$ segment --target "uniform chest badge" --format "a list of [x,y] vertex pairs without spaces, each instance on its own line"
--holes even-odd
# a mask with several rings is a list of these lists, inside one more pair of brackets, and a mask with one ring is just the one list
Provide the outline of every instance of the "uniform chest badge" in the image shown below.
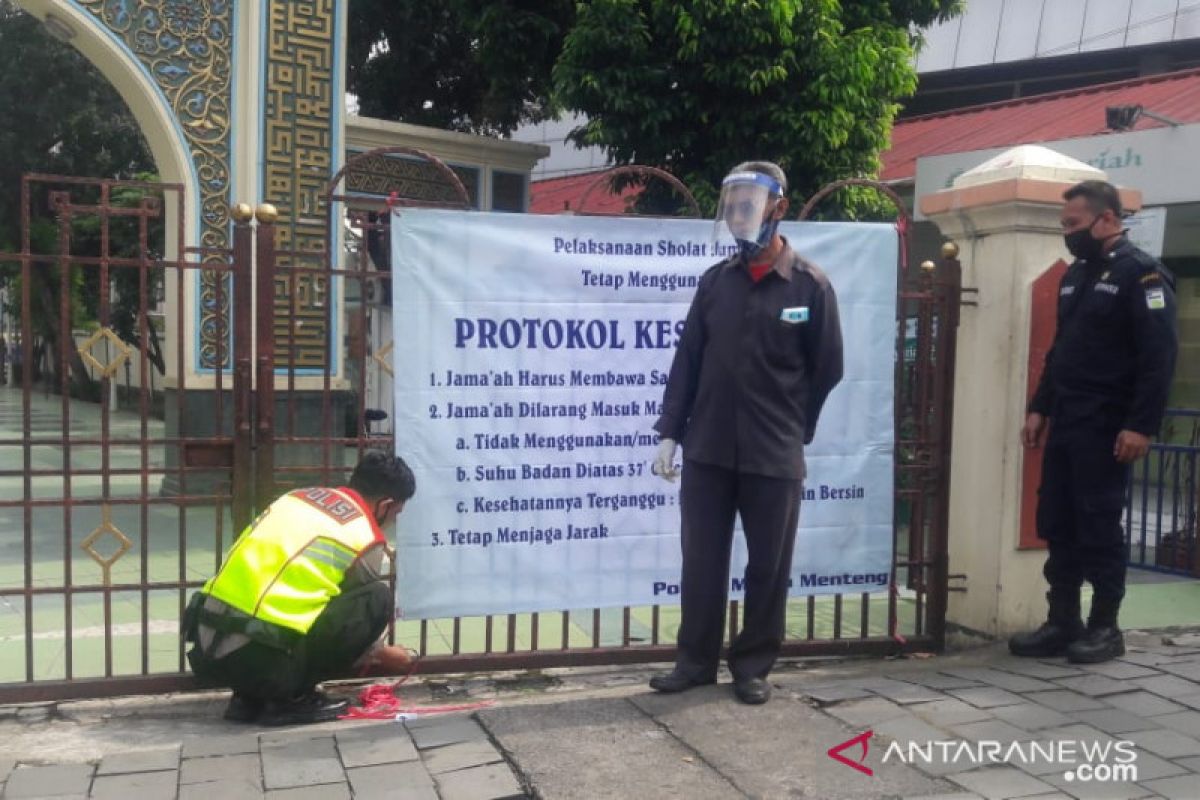
[[1162,288],[1146,289],[1146,299],[1147,307],[1152,310],[1160,310],[1166,308],[1165,295]]
[[797,324],[807,322],[809,318],[809,308],[805,306],[800,306],[782,309],[779,319],[786,324]]

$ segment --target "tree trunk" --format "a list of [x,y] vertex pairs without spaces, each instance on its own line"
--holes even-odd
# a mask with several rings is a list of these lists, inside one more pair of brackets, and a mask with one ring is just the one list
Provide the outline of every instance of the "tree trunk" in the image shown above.
[[[99,398],[99,388],[90,375],[73,341],[60,342],[61,322],[58,306],[58,299],[49,282],[43,275],[35,275],[34,279],[38,285],[38,295],[45,322],[42,332],[50,352],[53,378],[53,385],[59,393],[65,393],[73,389],[72,395],[80,399],[94,400]],[[61,347],[69,348],[68,355],[70,370],[69,376],[62,375],[62,355]],[[70,386],[66,385],[69,377]]]

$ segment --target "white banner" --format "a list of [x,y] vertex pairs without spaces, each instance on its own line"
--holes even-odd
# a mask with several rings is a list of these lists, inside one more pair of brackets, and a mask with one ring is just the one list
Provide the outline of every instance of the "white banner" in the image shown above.
[[[394,362],[397,451],[413,466],[419,488],[398,522],[398,608],[406,619],[668,603],[678,600],[680,566],[678,487],[649,474],[658,436],[653,431],[678,335],[700,274],[719,259],[708,242],[712,222],[406,210],[393,219]],[[828,399],[814,443],[807,451],[808,472],[793,568],[793,594],[885,590],[890,576],[893,498],[893,394],[897,236],[891,224],[787,223],[780,229],[798,251],[827,271],[838,295],[845,346],[845,378]],[[740,597],[746,547],[740,533],[736,538],[730,596]]]

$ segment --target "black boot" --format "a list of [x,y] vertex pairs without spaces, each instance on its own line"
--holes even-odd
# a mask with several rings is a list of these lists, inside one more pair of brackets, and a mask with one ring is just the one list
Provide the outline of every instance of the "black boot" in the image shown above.
[[709,685],[715,683],[715,678],[697,679],[675,668],[672,672],[655,675],[650,678],[649,687],[658,692],[671,694],[685,691],[698,686]]
[[247,723],[256,721],[264,709],[265,704],[262,700],[234,692],[223,714],[225,720]]
[[1067,660],[1073,663],[1101,663],[1125,654],[1123,635],[1117,624],[1120,600],[1094,595],[1086,632],[1083,637],[1072,643],[1067,649]]
[[1052,588],[1047,594],[1049,609],[1047,622],[1035,631],[1015,635],[1008,641],[1011,654],[1023,657],[1054,657],[1064,655],[1071,643],[1083,635],[1084,628],[1080,618],[1080,606],[1079,589]]
[[348,709],[349,705],[348,701],[333,698],[314,688],[288,701],[272,701],[267,703],[258,719],[259,724],[270,726],[297,725],[329,721],[336,719]]

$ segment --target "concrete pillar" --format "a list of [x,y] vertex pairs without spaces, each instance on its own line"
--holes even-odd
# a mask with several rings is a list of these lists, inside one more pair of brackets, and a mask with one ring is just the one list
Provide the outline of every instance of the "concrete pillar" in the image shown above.
[[[958,335],[949,524],[949,573],[965,575],[950,586],[966,589],[949,595],[948,623],[998,637],[1041,623],[1046,612],[1042,549],[1019,549],[1023,459],[1040,457],[1040,451],[1026,452],[1018,441],[1026,406],[1033,281],[1060,259],[1067,259],[1059,222],[1063,191],[1080,180],[1107,178],[1102,171],[1043,147],[1026,145],[1009,150],[956,178],[951,188],[919,199],[922,210],[960,250],[964,287],[978,288],[977,306],[964,307]],[[1123,202],[1133,208],[1140,206],[1140,194],[1123,192]]]

